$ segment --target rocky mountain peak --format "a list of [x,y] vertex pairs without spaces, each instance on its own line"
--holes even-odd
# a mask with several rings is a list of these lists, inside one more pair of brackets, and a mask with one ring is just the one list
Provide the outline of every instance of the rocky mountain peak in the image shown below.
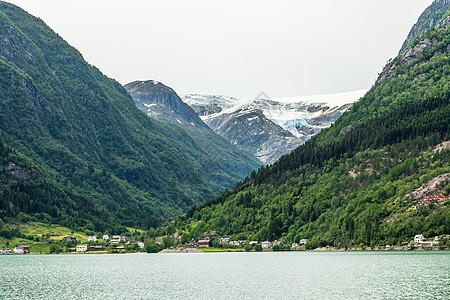
[[167,121],[187,127],[194,127],[200,129],[208,128],[191,107],[184,103],[173,89],[155,80],[147,80],[145,81],[135,81],[125,85],[125,89],[129,92],[138,107],[152,117],[158,119]]

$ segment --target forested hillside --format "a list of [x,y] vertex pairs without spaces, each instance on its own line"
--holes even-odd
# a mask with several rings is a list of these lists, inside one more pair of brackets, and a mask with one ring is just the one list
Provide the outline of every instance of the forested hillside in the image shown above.
[[[151,119],[136,107],[131,97],[119,83],[103,75],[99,70],[85,62],[81,54],[67,43],[40,20],[11,4],[0,1],[0,135],[4,149],[11,149],[2,154],[0,197],[0,218],[5,220],[17,218],[31,218],[62,223],[70,227],[79,226],[97,230],[119,226],[130,226],[145,228],[156,225],[181,213],[193,205],[200,204],[235,183],[230,180],[225,172],[214,167],[217,163],[216,158],[202,150],[181,127]],[[31,176],[24,178],[11,175],[14,168],[10,163],[17,164]],[[256,161],[252,161],[242,167],[249,172]]]
[[[386,66],[376,83],[365,96],[331,126],[271,166],[262,168],[240,183],[233,189],[199,207],[191,210],[178,220],[176,229],[183,231],[187,237],[198,237],[207,232],[216,231],[220,234],[231,234],[233,238],[260,240],[274,240],[280,238],[287,244],[304,239],[310,239],[309,247],[331,245],[343,247],[362,243],[373,246],[408,242],[416,234],[431,236],[450,233],[450,214],[449,201],[437,205],[417,206],[419,195],[450,193],[450,154],[449,143],[442,144],[450,139],[450,73],[449,54],[450,31],[447,18],[436,28],[427,32],[407,50],[392,61]],[[417,193],[416,189],[420,189],[424,193]]]

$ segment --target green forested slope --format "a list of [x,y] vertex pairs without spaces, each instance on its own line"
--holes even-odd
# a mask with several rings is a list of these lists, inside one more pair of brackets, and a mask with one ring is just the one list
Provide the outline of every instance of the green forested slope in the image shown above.
[[[163,122],[153,120],[137,109],[132,99],[121,85],[103,75],[99,70],[85,62],[79,52],[68,44],[41,21],[12,4],[0,2],[0,110],[0,136],[6,145],[39,169],[38,176],[25,181],[8,175],[3,178],[0,190],[0,218],[16,218],[22,211],[30,215],[47,213],[55,220],[69,226],[86,226],[98,229],[107,226],[124,226],[149,227],[182,212],[194,204],[199,204],[217,194],[226,187],[215,173],[214,160],[197,145],[182,128]],[[27,205],[16,191],[25,186],[32,205]],[[250,161],[242,167],[250,172],[255,165],[255,161]],[[1,170],[8,172],[5,167],[11,157],[5,156]],[[59,204],[52,205],[54,198]],[[39,197],[32,196],[41,193]]]
[[367,94],[329,128],[271,166],[262,168],[229,191],[198,208],[192,209],[176,223],[178,228],[185,231],[191,238],[214,229],[220,233],[260,240],[271,240],[281,237],[285,243],[296,242],[304,238],[311,240],[311,247],[330,245],[340,246],[357,245],[362,242],[369,246],[407,242],[416,234],[428,236],[450,233],[450,210],[448,201],[440,206],[421,207],[415,210],[408,209],[418,200],[408,195],[415,189],[426,185],[431,179],[444,178],[439,185],[429,189],[427,193],[450,193],[450,150],[433,151],[435,146],[450,139],[450,77],[449,51],[450,32],[446,21],[441,26],[429,32],[414,44],[414,52],[399,56],[386,66],[376,83]]

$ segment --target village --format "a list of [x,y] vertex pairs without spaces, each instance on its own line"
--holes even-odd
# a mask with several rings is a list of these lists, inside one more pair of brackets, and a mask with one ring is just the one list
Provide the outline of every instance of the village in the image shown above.
[[[362,243],[344,248],[327,245],[325,246],[316,245],[308,239],[304,238],[295,243],[285,243],[281,238],[273,241],[263,241],[239,239],[232,239],[231,235],[220,235],[216,232],[209,232],[197,238],[183,241],[182,236],[183,232],[176,232],[146,240],[143,231],[134,236],[129,232],[131,236],[102,234],[96,235],[90,235],[72,234],[64,236],[60,236],[59,240],[54,240],[47,234],[49,244],[47,250],[36,249],[36,244],[19,244],[15,245],[3,244],[0,248],[0,254],[21,254],[96,253],[122,253],[145,252],[149,253],[178,251],[185,252],[204,252],[227,251],[300,251],[310,250],[323,251],[364,250],[437,250],[450,248],[450,235],[439,235],[426,238],[423,234],[416,234],[412,240],[398,244],[377,246],[372,248]],[[441,194],[426,195],[419,199],[407,210],[412,211],[424,206],[435,205],[441,205],[450,198]],[[41,233],[40,238],[45,237]]]
[[[301,239],[298,243],[294,243],[287,245],[280,239],[273,241],[262,241],[230,240],[231,235],[226,235],[219,237],[215,236],[211,238],[207,236],[197,241],[191,241],[185,244],[177,243],[167,247],[165,244],[164,239],[158,238],[152,244],[158,246],[156,251],[149,251],[144,242],[136,241],[131,237],[116,235],[111,236],[103,235],[100,243],[96,236],[88,236],[88,243],[78,243],[77,239],[74,235],[65,236],[63,240],[74,247],[68,247],[64,253],[117,253],[150,252],[161,252],[165,253],[176,252],[191,252],[195,249],[199,252],[219,252],[226,251],[230,252],[243,251],[302,251],[309,250],[322,251],[365,250],[438,250],[449,249],[446,246],[450,240],[450,235],[444,235],[427,238],[418,233],[410,242],[398,245],[387,245],[380,247],[373,248],[367,247],[363,244],[354,247],[344,248],[339,248],[328,246],[311,249],[310,244],[308,239]],[[30,252],[30,245],[18,245],[11,248],[3,246],[0,249],[0,254],[40,254],[35,252]],[[56,254],[61,252],[52,252]]]
[[[136,252],[143,251],[144,247],[144,243],[140,241],[137,241],[132,237],[117,235],[110,236],[108,235],[103,235],[102,239],[98,239],[96,235],[88,236],[86,243],[80,243],[77,237],[73,235],[67,235],[52,249],[58,249],[55,251],[50,251],[50,253],[55,253],[55,254],[63,252],[66,253],[108,253],[131,252]],[[0,254],[40,254],[40,252],[34,252],[30,251],[31,247],[30,245],[18,245],[14,247],[8,247],[3,245],[0,249]],[[65,252],[61,250],[65,248]]]

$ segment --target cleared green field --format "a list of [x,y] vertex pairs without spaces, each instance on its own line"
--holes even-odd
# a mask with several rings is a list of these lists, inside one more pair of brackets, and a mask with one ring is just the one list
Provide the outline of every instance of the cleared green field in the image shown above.
[[36,222],[31,223],[19,225],[20,229],[27,235],[38,236],[41,238],[44,236],[49,235],[51,240],[61,240],[65,237],[69,235],[74,235],[79,242],[87,242],[88,237],[85,233],[81,232],[76,232],[66,227],[61,226],[54,224],[47,224]]
[[50,245],[40,244],[34,244],[36,245],[31,245],[30,252],[33,253],[50,253]]
[[197,248],[203,252],[246,252],[242,249],[231,249],[215,248]]

